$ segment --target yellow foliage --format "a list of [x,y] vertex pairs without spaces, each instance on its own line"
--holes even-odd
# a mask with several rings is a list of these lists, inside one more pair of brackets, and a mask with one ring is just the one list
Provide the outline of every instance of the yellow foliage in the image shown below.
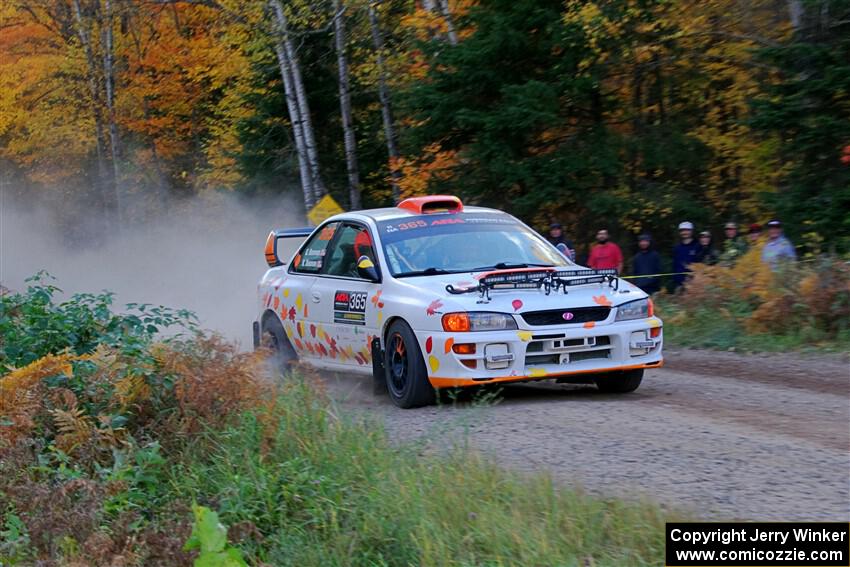
[[[217,337],[198,339],[192,343],[155,344],[150,347],[151,362],[102,345],[89,355],[78,356],[68,353],[46,356],[0,378],[0,419],[5,423],[0,429],[0,446],[10,447],[20,440],[36,433],[65,453],[86,462],[97,462],[102,457],[108,458],[111,449],[123,443],[139,427],[151,430],[163,428],[184,432],[196,431],[204,424],[222,423],[245,409],[263,407],[272,397],[273,383],[267,379],[264,357],[258,353],[239,353],[236,348]],[[73,378],[74,387],[45,384],[45,379],[57,375]],[[166,378],[174,384],[154,393],[152,381]],[[116,416],[124,417],[126,425],[116,428],[112,425]],[[74,361],[86,361],[85,366],[73,367]]]
[[41,358],[0,378],[0,418],[8,423],[0,428],[0,442],[11,444],[19,437],[28,434],[35,425],[34,416],[42,407],[42,392],[40,392],[42,380],[50,376],[63,375],[70,377],[72,373],[71,363],[82,358],[66,352],[58,355],[51,354]]
[[754,246],[732,266],[695,264],[691,266],[694,274],[686,284],[686,292],[676,299],[680,304],[691,309],[703,308],[714,309],[726,318],[741,317],[740,323],[748,333],[799,331],[811,327],[822,333],[832,333],[840,328],[840,322],[850,316],[850,266],[843,262],[824,258],[811,262],[782,265],[776,272],[761,260],[762,242]]
[[120,380],[115,385],[115,394],[120,406],[121,410],[125,410],[135,403],[147,401],[151,394],[151,388],[140,374],[130,374]]

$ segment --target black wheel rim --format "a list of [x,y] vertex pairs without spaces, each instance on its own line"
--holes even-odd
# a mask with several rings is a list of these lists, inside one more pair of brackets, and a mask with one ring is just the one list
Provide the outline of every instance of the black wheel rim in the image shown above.
[[390,383],[394,393],[401,395],[403,392],[408,379],[408,360],[406,347],[403,339],[401,335],[397,333],[393,335],[390,344],[389,368],[390,372]]

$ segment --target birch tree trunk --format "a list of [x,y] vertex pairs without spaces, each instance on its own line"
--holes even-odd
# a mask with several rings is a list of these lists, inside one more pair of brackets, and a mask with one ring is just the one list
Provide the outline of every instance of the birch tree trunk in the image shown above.
[[788,5],[790,21],[794,32],[799,32],[802,25],[804,10],[801,0],[788,0]]
[[279,28],[282,35],[283,45],[289,65],[292,85],[297,102],[301,117],[302,133],[310,170],[315,200],[320,198],[327,192],[321,178],[318,156],[308,101],[301,73],[299,60],[288,31],[288,22],[280,0],[273,0],[273,5]]
[[397,167],[399,154],[396,143],[396,136],[389,93],[386,78],[385,62],[383,52],[384,47],[383,36],[379,26],[378,17],[375,8],[376,3],[369,3],[368,12],[374,48],[376,52],[376,59],[378,70],[379,99],[381,104],[382,117],[390,163],[391,182],[393,198],[395,203],[400,202],[400,189],[399,182],[401,175]]
[[85,21],[83,17],[80,0],[72,0],[76,31],[84,51],[87,64],[87,81],[89,88],[91,100],[91,106],[95,124],[96,151],[98,168],[98,178],[97,183],[104,215],[107,225],[107,232],[114,229],[114,217],[116,210],[115,192],[109,190],[109,176],[106,162],[105,149],[106,144],[97,74],[98,67],[95,61],[94,51]]
[[453,19],[448,4],[448,0],[435,0],[443,17],[446,23],[447,29],[447,36],[450,44],[454,46],[458,44],[458,37],[453,23]]
[[436,14],[444,19],[446,23],[446,37],[451,45],[457,45],[458,39],[456,31],[448,4],[448,0],[422,0],[422,7],[428,12]]
[[283,45],[276,40],[275,49],[280,68],[284,86],[285,98],[292,128],[293,138],[295,144],[304,199],[305,207],[308,211],[315,203],[313,180],[311,173],[304,140],[301,114],[296,97],[293,91],[291,73],[289,68],[290,64]]
[[103,46],[103,60],[105,95],[105,99],[109,125],[110,148],[114,189],[117,218],[120,224],[124,215],[119,162],[120,156],[120,144],[116,119],[115,106],[114,56],[113,33],[113,21],[112,0],[104,0],[104,16],[102,24]]
[[339,99],[344,137],[344,142],[347,172],[349,185],[349,191],[350,209],[355,210],[361,208],[361,197],[359,177],[359,169],[356,148],[356,141],[353,123],[351,106],[349,72],[346,51],[346,34],[344,16],[341,0],[333,0],[334,14],[334,35],[338,66]]
[[[283,82],[286,102],[291,124],[298,162],[305,207],[308,211],[315,203],[315,194],[312,174],[310,168],[303,132],[302,114],[294,90],[291,69],[291,64],[284,46],[284,35],[278,20],[274,43],[274,47],[280,69]],[[282,6],[276,1],[270,2],[270,6],[276,14],[279,8],[282,14]]]

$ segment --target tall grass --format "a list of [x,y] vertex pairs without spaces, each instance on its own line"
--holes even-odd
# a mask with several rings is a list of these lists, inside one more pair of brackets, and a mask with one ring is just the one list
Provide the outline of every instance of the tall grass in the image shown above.
[[391,447],[381,427],[334,416],[308,385],[296,381],[267,411],[242,415],[239,422],[221,431],[210,432],[189,452],[192,456],[174,469],[173,484],[183,498],[213,505],[229,523],[253,526],[242,545],[254,558],[276,565],[659,565],[663,554],[663,514],[656,506],[596,498],[555,485],[547,475],[521,476],[507,472],[470,450],[458,449],[445,456],[422,456],[414,446]]

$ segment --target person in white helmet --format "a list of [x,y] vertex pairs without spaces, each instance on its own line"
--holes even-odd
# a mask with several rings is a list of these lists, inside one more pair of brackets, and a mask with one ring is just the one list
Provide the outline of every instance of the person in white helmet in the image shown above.
[[678,274],[673,276],[674,290],[682,286],[687,276],[683,273],[689,271],[688,266],[695,261],[697,261],[701,246],[693,237],[694,229],[694,225],[688,221],[683,221],[678,226],[680,241],[674,248],[673,253],[673,262],[672,271]]

